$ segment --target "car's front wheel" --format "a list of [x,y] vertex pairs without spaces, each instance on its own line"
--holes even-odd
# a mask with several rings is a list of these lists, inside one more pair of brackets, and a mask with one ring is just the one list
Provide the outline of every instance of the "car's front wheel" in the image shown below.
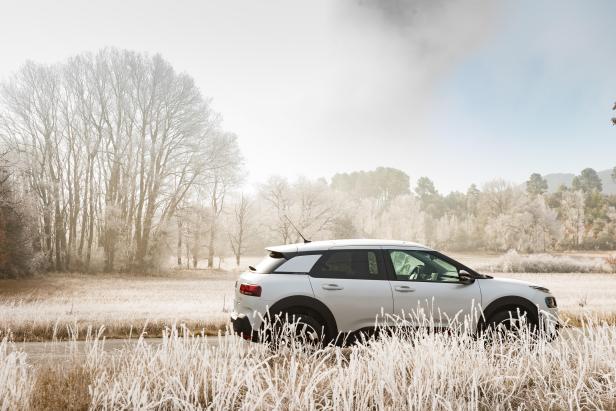
[[512,337],[518,339],[527,336],[534,338],[537,334],[537,325],[526,310],[519,307],[509,309],[504,309],[495,313],[489,318],[484,327],[484,332],[492,336],[496,334],[500,337]]

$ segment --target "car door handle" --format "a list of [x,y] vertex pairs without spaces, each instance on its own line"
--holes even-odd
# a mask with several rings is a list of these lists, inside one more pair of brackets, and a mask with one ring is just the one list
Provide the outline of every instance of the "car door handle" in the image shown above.
[[323,284],[322,287],[323,289],[328,290],[342,290],[343,288],[344,287],[337,285],[339,284]]
[[416,290],[408,286],[396,286],[394,289],[399,292],[413,292]]

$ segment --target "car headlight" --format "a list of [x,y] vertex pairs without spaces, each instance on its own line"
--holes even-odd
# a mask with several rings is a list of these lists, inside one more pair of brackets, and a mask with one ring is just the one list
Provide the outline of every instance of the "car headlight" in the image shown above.
[[532,288],[539,291],[550,294],[550,290],[544,287],[540,286],[529,286]]

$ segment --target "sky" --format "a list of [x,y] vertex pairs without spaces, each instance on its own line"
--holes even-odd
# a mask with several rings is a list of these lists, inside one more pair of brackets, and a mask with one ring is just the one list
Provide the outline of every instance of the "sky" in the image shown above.
[[335,173],[389,166],[404,170],[413,180],[428,175],[442,193],[499,178],[521,183],[532,173],[577,172],[584,168],[607,169],[616,165],[616,128],[609,124],[616,95],[616,1],[523,0],[511,1],[475,0],[295,0],[145,1],[0,1],[0,80],[5,80],[27,60],[46,63],[59,62],[73,55],[109,46],[161,54],[178,70],[191,75],[222,117],[224,129],[237,133],[245,161],[248,189],[274,175],[330,178]]

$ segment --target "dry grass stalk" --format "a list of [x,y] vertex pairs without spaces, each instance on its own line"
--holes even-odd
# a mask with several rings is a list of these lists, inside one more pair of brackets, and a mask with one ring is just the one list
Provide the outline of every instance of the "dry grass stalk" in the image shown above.
[[[86,357],[76,356],[66,364],[39,369],[34,383],[31,376],[24,378],[10,391],[5,387],[0,390],[0,404],[9,404],[9,409],[32,406],[39,408],[65,407],[104,409],[340,409],[346,410],[363,409],[608,409],[616,403],[616,328],[597,324],[588,319],[580,332],[564,331],[571,334],[551,343],[541,340],[534,342],[527,334],[518,340],[500,339],[492,343],[455,333],[399,332],[347,348],[329,347],[310,351],[296,346],[272,350],[263,345],[246,343],[238,338],[221,338],[216,346],[186,330],[172,329],[159,346],[149,345],[146,340],[113,354],[102,351],[101,340],[94,338],[86,345]],[[5,363],[13,374],[19,368],[17,363]]]

